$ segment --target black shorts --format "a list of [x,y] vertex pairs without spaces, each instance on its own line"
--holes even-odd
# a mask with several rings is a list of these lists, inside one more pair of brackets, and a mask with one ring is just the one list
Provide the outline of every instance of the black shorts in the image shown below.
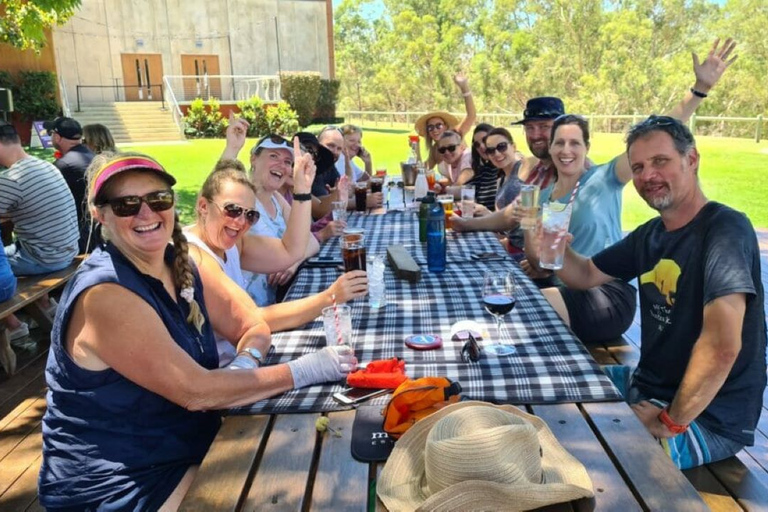
[[608,341],[619,338],[628,329],[632,322],[635,314],[637,301],[637,292],[636,288],[622,280],[616,279],[603,285],[585,290],[577,290],[564,287],[558,287],[570,317],[571,329],[583,343],[594,343]]

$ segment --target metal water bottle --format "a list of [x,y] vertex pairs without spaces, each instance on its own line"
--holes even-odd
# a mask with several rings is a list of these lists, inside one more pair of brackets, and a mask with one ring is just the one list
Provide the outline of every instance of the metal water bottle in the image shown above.
[[429,272],[438,273],[445,271],[446,261],[446,246],[445,223],[445,215],[443,205],[439,202],[435,202],[429,206],[427,221],[427,262]]
[[430,208],[436,201],[434,192],[430,191],[422,200],[419,212],[419,240],[423,243],[427,241],[427,221]]

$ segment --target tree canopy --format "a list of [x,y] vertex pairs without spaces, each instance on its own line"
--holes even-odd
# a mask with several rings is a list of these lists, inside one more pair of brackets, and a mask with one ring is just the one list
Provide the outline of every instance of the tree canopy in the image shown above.
[[21,50],[31,49],[38,52],[45,43],[45,29],[64,23],[73,15],[81,4],[81,0],[3,0],[0,4],[0,42],[7,43]]
[[768,4],[763,0],[728,0],[723,6],[704,0],[382,0],[385,9],[380,17],[370,16],[372,0],[343,0],[335,9],[335,44],[337,60],[337,76],[341,81],[341,109],[415,111],[436,108],[462,109],[462,99],[450,77],[459,70],[468,74],[478,110],[489,112],[521,112],[528,98],[539,95],[556,95],[563,98],[569,111],[597,114],[641,114],[664,111],[672,107],[693,83],[692,52],[705,56],[715,38],[736,38],[739,57],[698,112],[703,115],[755,116],[768,111],[768,42],[763,33],[768,21]]

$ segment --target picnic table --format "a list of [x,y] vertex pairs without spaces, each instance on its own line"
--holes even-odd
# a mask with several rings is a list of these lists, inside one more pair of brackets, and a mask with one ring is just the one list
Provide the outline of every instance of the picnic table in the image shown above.
[[[419,244],[416,217],[412,212],[391,212],[384,215],[351,215],[349,225],[365,228],[368,253],[383,253],[390,244],[404,245],[422,267],[422,280],[415,284],[399,280],[388,270],[385,274],[388,305],[381,309],[370,309],[366,298],[352,301],[354,349],[360,362],[401,356],[406,362],[406,371],[412,378],[434,374],[462,383],[464,398],[513,404],[544,419],[563,446],[585,465],[593,483],[595,498],[545,508],[555,510],[709,510],[699,495],[643,426],[583,346],[557,316],[538,290],[513,261],[477,262],[470,257],[475,252],[502,251],[492,233],[448,234],[448,263],[445,273],[431,275],[426,268],[425,249]],[[356,411],[335,402],[330,396],[344,385],[328,384],[296,390],[229,412],[182,505],[182,510],[384,510],[375,495],[375,482],[384,464],[358,462],[351,454],[351,433]],[[491,316],[484,312],[481,299],[483,271],[503,269],[515,272],[517,305],[506,318],[506,332],[498,333]],[[461,342],[450,339],[450,326],[458,320],[474,320],[485,325],[488,337],[479,344],[494,342],[497,337],[516,345],[516,354],[497,358],[484,351],[476,364],[460,358]],[[299,273],[285,300],[321,291],[340,275],[335,265],[341,259],[337,241],[333,241]],[[288,361],[326,345],[321,319],[299,329],[274,335],[268,364]],[[437,334],[443,338],[443,348],[417,352],[405,347],[402,339],[410,334]],[[314,422],[324,414],[341,436],[317,433]],[[387,398],[373,399],[367,406],[384,407]]]

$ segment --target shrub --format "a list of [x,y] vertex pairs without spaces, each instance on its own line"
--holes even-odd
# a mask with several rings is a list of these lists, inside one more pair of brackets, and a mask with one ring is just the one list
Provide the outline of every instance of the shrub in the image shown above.
[[281,84],[281,97],[297,112],[299,124],[303,127],[307,126],[311,123],[320,92],[321,84],[321,75],[316,72],[285,72],[280,74]]
[[266,114],[262,100],[256,95],[254,96],[247,100],[242,100],[237,102],[241,117],[249,123],[248,134],[249,137],[257,137],[268,131]]
[[296,133],[299,128],[299,119],[297,114],[288,103],[282,100],[279,104],[267,106],[265,115],[266,123],[265,131],[260,133],[259,136],[263,136],[272,133],[283,134],[281,135],[290,136]]
[[59,106],[56,99],[57,82],[55,73],[42,71],[21,71],[17,78],[18,86],[13,90],[15,110],[25,119],[31,121],[53,119],[59,112]]
[[207,104],[200,97],[192,101],[185,117],[184,118],[185,128],[184,132],[188,137],[199,138],[223,137],[227,126],[229,122],[222,115],[220,111],[220,103],[214,98],[210,99]]
[[338,99],[340,84],[340,80],[330,80],[322,79],[321,85],[317,102],[314,113],[314,117],[313,124],[322,124],[333,123],[336,116],[336,106]]

